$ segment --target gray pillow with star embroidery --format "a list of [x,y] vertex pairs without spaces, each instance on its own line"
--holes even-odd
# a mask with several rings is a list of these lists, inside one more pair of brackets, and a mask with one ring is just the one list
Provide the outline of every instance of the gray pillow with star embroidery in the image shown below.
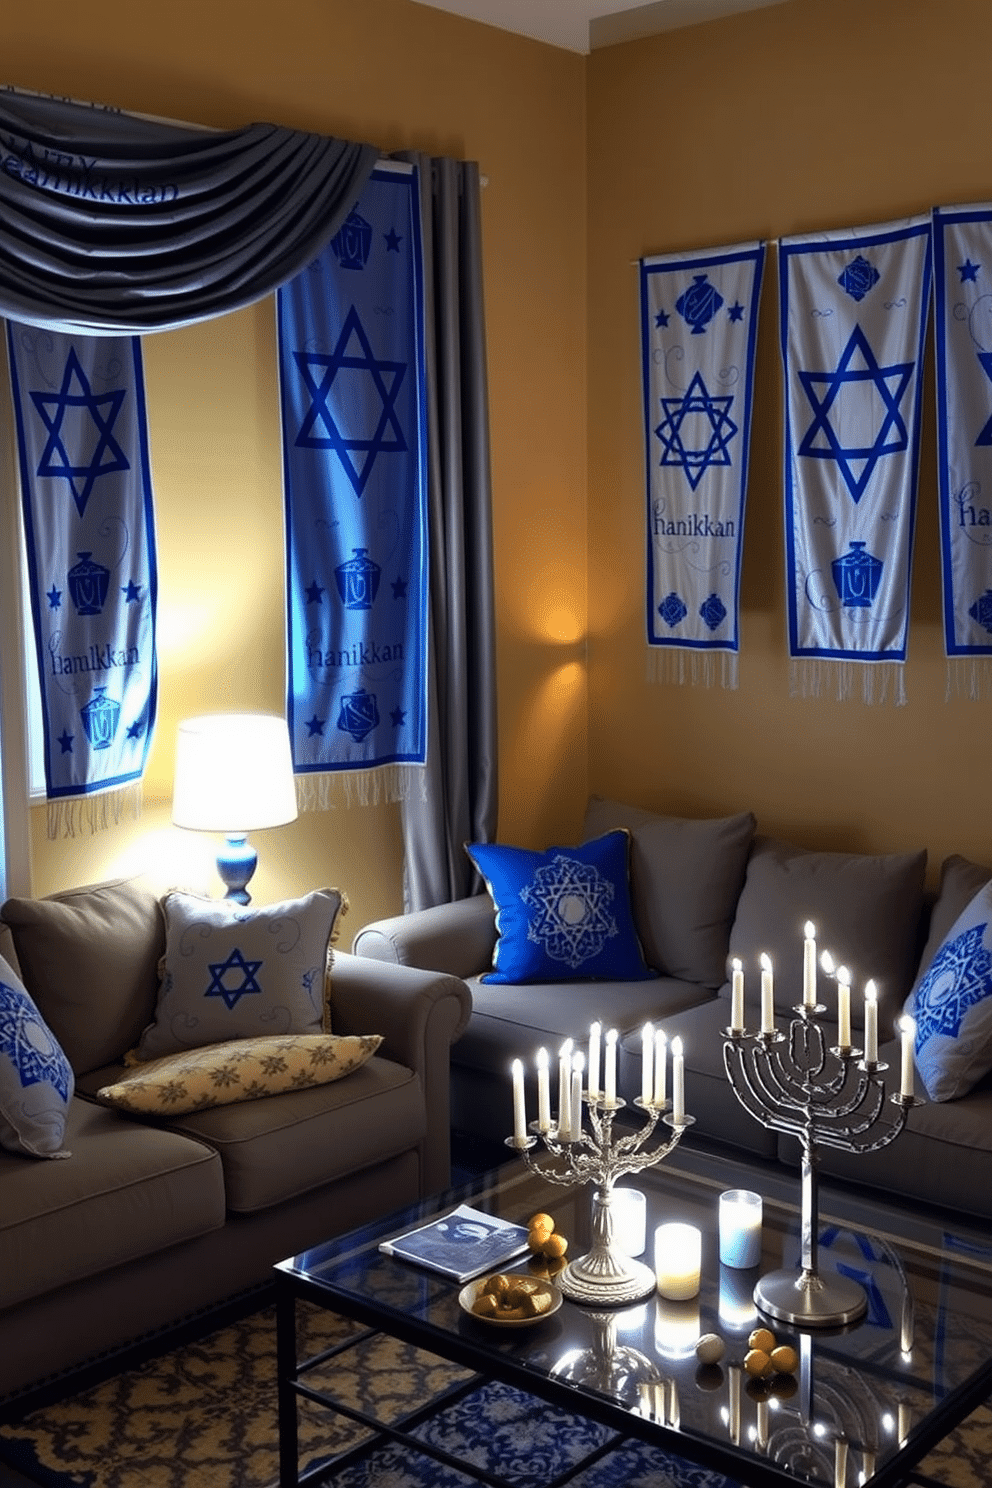
[[161,984],[155,1015],[128,1061],[143,1061],[231,1040],[276,1035],[330,1032],[327,998],[332,943],[345,902],[339,890],[325,888],[298,899],[259,908],[172,891],[162,901],[166,927],[166,949],[161,965]]
[[949,1101],[965,1095],[992,1067],[992,882],[980,889],[956,920],[922,972],[904,1007],[916,1022],[915,1062],[928,1097],[937,1102]]
[[63,1146],[68,1108],[74,1089],[74,1076],[68,1060],[26,989],[4,958],[0,957],[0,1147],[22,1155],[43,1158],[69,1157]]

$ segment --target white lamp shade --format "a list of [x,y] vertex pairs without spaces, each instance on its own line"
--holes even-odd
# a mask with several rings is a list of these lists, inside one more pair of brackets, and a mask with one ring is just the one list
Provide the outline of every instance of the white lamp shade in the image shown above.
[[180,827],[205,831],[245,832],[286,824],[297,817],[296,794],[288,730],[284,717],[256,714],[216,714],[183,721],[178,728],[172,816],[173,822]]

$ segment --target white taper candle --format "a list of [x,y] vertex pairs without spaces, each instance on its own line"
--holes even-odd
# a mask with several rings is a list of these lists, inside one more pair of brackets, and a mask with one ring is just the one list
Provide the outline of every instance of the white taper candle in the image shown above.
[[513,1111],[514,1115],[514,1140],[517,1146],[524,1146],[526,1142],[526,1120],[523,1065],[521,1059],[513,1059],[512,1067]]
[[614,1029],[609,1029],[606,1036],[605,1058],[604,1099],[609,1104],[614,1104],[616,1100],[617,1048],[618,1031]]
[[732,964],[731,1031],[739,1033],[744,1032],[744,983],[743,966],[740,958],[734,958]]
[[642,1083],[641,1096],[645,1106],[652,1103],[654,1092],[653,1057],[654,1053],[654,1032],[651,1022],[646,1022],[642,1029]]
[[550,1106],[549,1061],[548,1051],[542,1047],[537,1052],[536,1059],[538,1079],[538,1129],[543,1133],[547,1132],[551,1127]]
[[815,929],[813,922],[807,921],[805,925],[805,933],[803,952],[803,998],[805,1007],[814,1007],[817,999],[817,975]]
[[667,1097],[667,1035],[660,1029],[655,1032],[654,1063],[654,1091],[653,1096],[654,1104],[660,1107],[666,1103]]
[[877,989],[874,980],[870,980],[866,983],[865,990],[864,1024],[865,1030],[865,1058],[867,1063],[874,1064],[878,1062],[878,1014]]
[[838,1046],[844,1050],[851,1048],[851,1000],[850,973],[846,967],[840,966],[837,971],[838,1015]]
[[915,1021],[907,1015],[902,1017],[900,1021],[902,1044],[901,1077],[901,1095],[911,1098],[914,1094],[914,1047],[916,1031]]
[[573,1040],[568,1038],[561,1047],[559,1054],[559,1087],[558,1132],[565,1137],[570,1129],[571,1056],[573,1049]]
[[599,1095],[601,1052],[601,1023],[597,1020],[592,1023],[590,1030],[587,1089],[590,1099],[596,1099]]
[[681,1038],[677,1036],[672,1040],[672,1068],[673,1102],[672,1120],[677,1125],[683,1122],[685,1113],[684,1098],[684,1063],[683,1046]]
[[761,1033],[770,1033],[775,1031],[774,1012],[773,970],[771,961],[767,953],[762,953],[760,960],[762,969],[761,976]]

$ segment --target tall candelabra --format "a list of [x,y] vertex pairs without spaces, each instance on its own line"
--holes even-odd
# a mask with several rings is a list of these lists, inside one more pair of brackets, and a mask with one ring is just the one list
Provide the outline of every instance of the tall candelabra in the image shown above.
[[788,1033],[764,1026],[757,1034],[733,1026],[725,1030],[724,1063],[733,1091],[746,1110],[768,1129],[798,1138],[802,1149],[801,1270],[778,1270],[759,1279],[754,1290],[754,1302],[769,1315],[797,1325],[842,1325],[856,1321],[867,1309],[867,1297],[861,1284],[840,1276],[822,1277],[818,1268],[818,1166],[821,1147],[861,1153],[876,1151],[890,1144],[903,1129],[909,1109],[919,1101],[905,1087],[887,1099],[883,1076],[888,1066],[847,1042],[829,1047],[818,1017],[826,1010],[821,1004],[804,1002],[794,1010]]
[[[694,1118],[683,1113],[667,1114],[669,1101],[634,1100],[646,1120],[640,1130],[620,1134],[614,1130],[614,1120],[626,1104],[622,1099],[607,1099],[582,1092],[581,1102],[588,1114],[588,1123],[574,1119],[566,1130],[532,1123],[529,1130],[537,1135],[509,1138],[507,1142],[541,1178],[561,1186],[594,1185],[592,1216],[592,1245],[587,1254],[569,1262],[556,1281],[563,1293],[578,1303],[599,1307],[626,1306],[655,1292],[657,1282],[654,1270],[618,1249],[614,1239],[613,1192],[615,1181],[625,1174],[639,1172],[662,1161],[676,1146]],[[557,1164],[536,1166],[533,1152],[540,1138]],[[660,1119],[671,1129],[671,1136],[658,1146],[648,1147]]]

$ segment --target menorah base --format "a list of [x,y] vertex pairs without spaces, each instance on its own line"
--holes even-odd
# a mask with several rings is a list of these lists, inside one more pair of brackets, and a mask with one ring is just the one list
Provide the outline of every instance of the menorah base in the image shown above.
[[755,1286],[753,1296],[756,1307],[774,1318],[798,1326],[843,1326],[857,1320],[867,1312],[867,1296],[861,1284],[837,1275],[825,1279],[808,1271],[779,1270],[762,1277]]
[[584,1305],[603,1307],[621,1307],[642,1300],[655,1292],[657,1285],[656,1273],[648,1266],[612,1249],[607,1254],[593,1249],[588,1255],[569,1263],[556,1279],[559,1289],[571,1300]]

